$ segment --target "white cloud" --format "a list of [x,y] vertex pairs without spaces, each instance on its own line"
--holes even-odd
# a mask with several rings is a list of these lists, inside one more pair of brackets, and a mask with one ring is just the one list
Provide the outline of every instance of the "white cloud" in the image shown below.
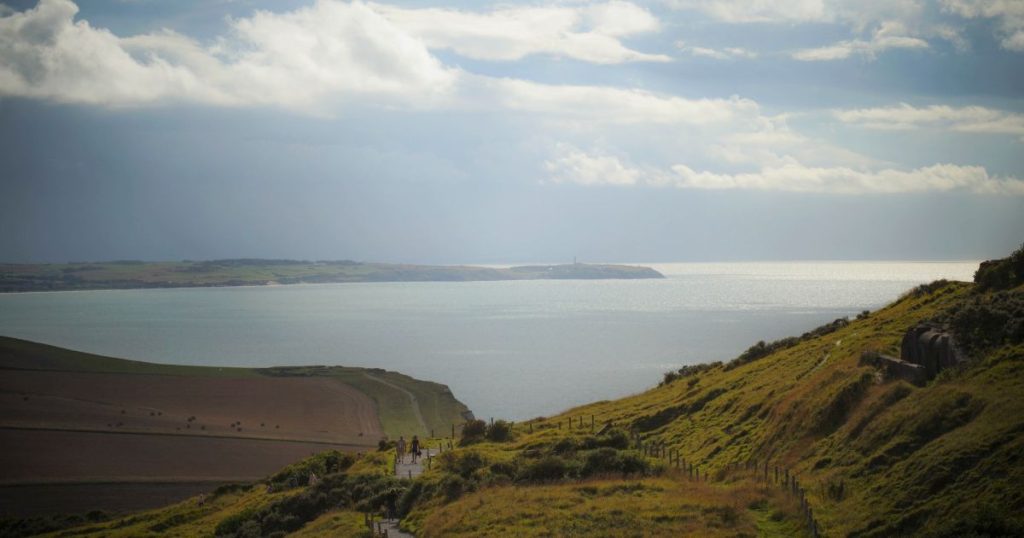
[[431,49],[449,49],[469,58],[488,60],[518,60],[530,55],[542,54],[602,64],[612,64],[637,61],[665,62],[672,60],[668,56],[635,51],[622,44],[621,38],[639,34],[655,32],[660,28],[659,21],[646,9],[625,1],[615,0],[596,4],[514,7],[505,7],[486,12],[479,12],[442,8],[409,9],[380,4],[372,4],[373,9],[410,34],[423,40]]
[[803,61],[824,61],[841,60],[856,55],[872,59],[880,52],[891,49],[924,49],[929,48],[928,42],[922,39],[906,35],[906,29],[900,22],[888,21],[880,26],[870,40],[862,40],[858,39],[842,41],[828,46],[801,50],[792,53],[793,58]]
[[708,190],[750,190],[853,195],[960,191],[978,194],[1024,195],[1024,181],[1011,177],[990,176],[984,167],[941,164],[909,170],[887,169],[868,171],[845,167],[822,167],[808,166],[791,157],[783,157],[753,172],[725,173],[697,171],[684,164],[671,165],[671,173],[648,167],[642,168],[626,164],[619,157],[587,153],[570,146],[560,146],[558,155],[545,163],[551,181],[558,183],[569,182],[587,186],[604,185],[666,187]]
[[878,193],[885,194],[935,191],[939,192],[964,191],[980,194],[999,194],[1024,195],[1024,181],[1010,177],[1003,178],[990,176],[984,167],[941,164],[909,170],[885,169],[874,171],[865,171],[844,167],[809,167],[791,158],[786,161],[754,172],[732,174],[703,171],[698,172],[685,165],[676,165],[671,168],[678,176],[675,185],[681,188],[767,190],[812,193],[844,194],[849,195]]
[[[959,50],[968,50],[969,44],[958,29],[938,19],[930,8],[927,0],[665,0],[668,6],[676,9],[697,11],[716,21],[731,24],[747,24],[752,23],[793,25],[811,23],[827,23],[847,26],[852,32],[851,38],[831,45],[797,52],[798,59],[813,60],[830,60],[846,58],[857,54],[870,57],[885,50],[899,48],[924,48],[928,40],[937,39],[948,41]],[[941,0],[948,3],[1000,2],[1003,0]],[[873,31],[882,31],[882,35],[869,34]],[[898,33],[891,31],[895,26],[900,29]],[[1022,3],[1016,0],[1005,0],[1011,2]]]
[[757,120],[760,114],[757,102],[735,96],[725,99],[691,99],[659,94],[643,90],[595,86],[565,85],[551,85],[516,79],[499,79],[476,76],[475,81],[483,90],[484,106],[497,106],[504,109],[542,114],[554,118],[585,121],[590,125],[610,124],[697,125],[728,124],[738,128],[744,128]]
[[931,128],[962,132],[1004,134],[1019,136],[1024,140],[1024,115],[978,106],[953,107],[942,105],[934,105],[926,107],[916,107],[903,103],[897,106],[843,110],[834,111],[835,117],[844,123],[855,124],[866,128],[896,130]]
[[545,168],[549,174],[550,181],[554,183],[574,183],[584,185],[634,185],[646,175],[639,170],[623,164],[618,157],[599,154],[589,154],[570,145],[560,144],[556,148],[556,156],[545,162]]
[[1024,51],[1024,2],[1017,0],[942,0],[943,9],[948,12],[953,13],[965,18],[983,18],[994,19],[998,21],[998,33],[1003,48],[1019,52]]
[[68,0],[42,0],[37,7],[0,18],[0,95],[40,98],[64,102],[110,105],[131,105],[165,101],[185,101],[224,105],[273,105],[297,108],[316,108],[356,96],[387,101],[429,100],[450,90],[458,73],[443,66],[423,45],[362,4],[321,0],[312,6],[283,14],[263,12],[231,22],[231,33],[210,47],[177,33],[164,32],[121,38],[86,21],[73,21],[78,7]]
[[666,0],[667,5],[675,9],[699,11],[711,18],[720,21],[731,23],[799,22],[825,21],[832,17],[825,0]]
[[718,49],[688,45],[682,41],[678,41],[675,46],[680,50],[693,56],[709,58],[720,60],[747,59],[753,59],[759,56],[757,52],[738,47],[729,47]]

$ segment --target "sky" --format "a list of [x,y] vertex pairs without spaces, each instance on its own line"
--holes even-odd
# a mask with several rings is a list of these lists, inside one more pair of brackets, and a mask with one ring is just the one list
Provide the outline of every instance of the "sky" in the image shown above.
[[1024,243],[1024,2],[1015,0],[708,0],[484,2],[293,0],[45,0],[0,2],[0,262],[205,259],[247,257],[433,263],[499,263],[581,261],[652,262],[774,260],[966,260],[1002,256]]

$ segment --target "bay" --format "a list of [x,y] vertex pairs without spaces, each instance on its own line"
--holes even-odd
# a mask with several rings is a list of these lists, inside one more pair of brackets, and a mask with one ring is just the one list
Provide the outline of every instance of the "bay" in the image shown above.
[[0,334],[96,353],[147,361],[214,366],[256,366],[320,364],[380,367],[447,384],[480,417],[521,419],[555,413],[571,406],[630,394],[657,384],[663,372],[685,364],[730,359],[757,341],[798,334],[833,319],[884,306],[915,285],[941,278],[970,280],[979,262],[959,262],[806,262],[650,264],[668,277],[657,280],[354,283],[257,287],[48,292],[0,295]]

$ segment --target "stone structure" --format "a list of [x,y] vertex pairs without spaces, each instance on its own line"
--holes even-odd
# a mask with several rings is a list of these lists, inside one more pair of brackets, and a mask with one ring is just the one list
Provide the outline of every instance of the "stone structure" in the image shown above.
[[908,330],[903,339],[901,346],[901,360],[924,366],[928,380],[934,378],[940,371],[957,365],[963,361],[963,355],[956,345],[953,335],[938,326],[930,324],[922,324]]
[[873,365],[880,368],[890,377],[902,379],[919,386],[934,378],[943,370],[958,365],[966,359],[957,346],[953,336],[938,325],[925,323],[911,328],[906,333],[902,341],[900,358],[878,355],[870,361]]

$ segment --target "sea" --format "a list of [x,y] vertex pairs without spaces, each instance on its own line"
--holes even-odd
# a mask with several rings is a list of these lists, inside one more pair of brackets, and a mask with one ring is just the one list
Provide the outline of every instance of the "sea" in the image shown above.
[[644,264],[663,272],[666,279],[308,284],[282,286],[53,292],[0,294],[0,334],[111,356],[156,362],[213,366],[342,365],[385,368],[447,385],[479,418],[519,420],[553,414],[579,404],[625,396],[657,385],[665,372],[687,364],[731,359],[754,343],[798,334],[835,319],[882,307],[915,286],[938,279],[971,280],[979,262],[813,262]]

